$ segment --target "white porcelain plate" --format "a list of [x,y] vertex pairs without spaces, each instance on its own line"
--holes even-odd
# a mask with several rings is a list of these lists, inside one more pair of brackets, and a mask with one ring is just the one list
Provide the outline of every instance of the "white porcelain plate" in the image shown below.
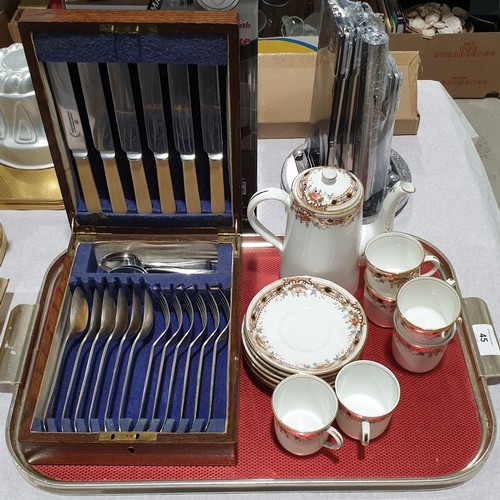
[[300,276],[280,279],[267,286],[256,295],[250,304],[245,319],[245,331],[246,339],[254,352],[265,359],[269,363],[281,369],[302,370],[318,373],[335,371],[359,355],[366,340],[367,330],[367,319],[361,306],[354,296],[341,287],[329,281],[317,278]]

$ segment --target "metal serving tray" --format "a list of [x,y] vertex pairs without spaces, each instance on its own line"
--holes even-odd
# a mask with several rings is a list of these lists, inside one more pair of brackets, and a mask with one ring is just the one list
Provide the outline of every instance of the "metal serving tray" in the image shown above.
[[[473,478],[487,460],[495,438],[496,423],[487,388],[487,379],[500,376],[500,360],[496,336],[486,304],[479,298],[463,298],[463,325],[437,368],[426,374],[413,374],[400,369],[391,357],[389,345],[391,331],[370,324],[368,339],[361,358],[378,360],[394,371],[401,384],[402,396],[387,433],[365,449],[349,437],[341,449],[335,452],[322,452],[307,458],[292,456],[278,446],[273,436],[270,403],[271,391],[257,382],[243,363],[240,373],[240,387],[238,464],[234,466],[163,466],[159,467],[107,466],[30,465],[23,455],[16,440],[19,409],[12,406],[7,435],[10,451],[20,471],[29,482],[45,490],[67,494],[182,492],[290,490],[387,489],[424,489],[456,486]],[[243,256],[242,316],[255,292],[278,277],[279,256],[276,250],[259,240],[245,238]],[[426,249],[441,258],[441,277],[455,280],[453,270],[446,257],[428,243],[423,242]],[[47,297],[57,280],[55,275],[49,282],[45,282],[41,297]],[[11,380],[17,391],[19,380]],[[42,301],[39,306],[43,311],[46,306]],[[14,324],[7,331],[17,330]]]

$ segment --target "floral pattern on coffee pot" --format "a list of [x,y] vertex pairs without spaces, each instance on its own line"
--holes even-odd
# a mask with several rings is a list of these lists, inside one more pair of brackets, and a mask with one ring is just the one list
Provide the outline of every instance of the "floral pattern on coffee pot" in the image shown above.
[[[294,179],[290,193],[276,188],[269,188],[259,191],[250,200],[247,211],[249,222],[254,230],[281,252],[280,278],[300,275],[313,276],[333,281],[352,293],[357,289],[359,278],[359,262],[367,241],[372,237],[383,232],[392,230],[394,216],[398,201],[404,196],[412,193],[416,190],[410,182],[398,181],[388,192],[378,216],[370,223],[363,226],[362,207],[364,194],[362,183],[351,172],[333,167],[314,167],[304,171]],[[286,231],[283,240],[277,237],[258,220],[255,211],[258,204],[267,200],[276,200],[284,204],[287,211]]]

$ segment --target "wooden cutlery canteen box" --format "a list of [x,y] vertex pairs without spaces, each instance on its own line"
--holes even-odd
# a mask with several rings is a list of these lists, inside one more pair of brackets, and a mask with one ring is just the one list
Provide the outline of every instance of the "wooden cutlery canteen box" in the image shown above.
[[50,147],[73,232],[68,251],[56,261],[47,274],[28,340],[9,432],[11,441],[29,464],[108,465],[231,465],[237,462],[237,427],[239,347],[240,241],[241,202],[239,156],[239,47],[237,14],[226,12],[78,11],[49,10],[23,13],[19,26]]

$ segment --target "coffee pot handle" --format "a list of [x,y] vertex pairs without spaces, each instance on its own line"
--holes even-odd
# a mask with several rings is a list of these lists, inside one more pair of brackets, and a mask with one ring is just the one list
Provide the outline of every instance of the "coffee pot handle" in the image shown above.
[[291,196],[286,192],[278,188],[266,188],[254,194],[249,201],[247,209],[247,214],[248,220],[252,228],[268,242],[277,248],[281,253],[283,250],[283,242],[273,233],[258,220],[255,212],[257,205],[264,201],[270,201],[268,200],[278,201],[284,204],[288,211],[291,206]]

